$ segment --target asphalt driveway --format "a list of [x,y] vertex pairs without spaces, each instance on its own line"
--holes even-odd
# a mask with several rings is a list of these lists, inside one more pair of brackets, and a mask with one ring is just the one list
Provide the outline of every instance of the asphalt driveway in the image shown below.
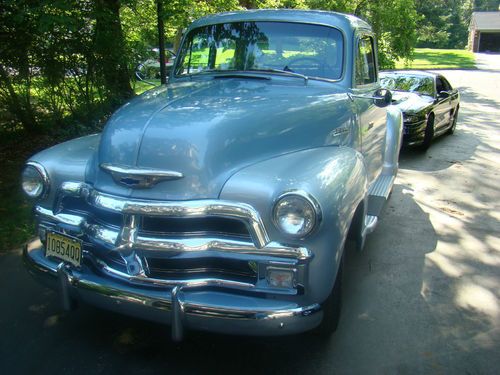
[[493,71],[500,72],[500,53],[475,53],[474,56],[475,56],[476,64],[477,67],[482,70],[489,70]]
[[25,373],[103,374],[210,373],[413,374],[495,374],[500,366],[500,71],[451,71],[442,73],[463,93],[457,133],[437,140],[427,152],[413,151],[402,152],[401,169],[392,195],[377,229],[370,237],[363,254],[349,254],[346,266],[345,301],[339,330],[329,341],[322,340],[310,334],[277,339],[218,336],[193,332],[180,345],[170,342],[169,328],[84,306],[71,313],[61,314],[55,294],[32,281],[21,265],[20,251],[0,256],[0,374]]

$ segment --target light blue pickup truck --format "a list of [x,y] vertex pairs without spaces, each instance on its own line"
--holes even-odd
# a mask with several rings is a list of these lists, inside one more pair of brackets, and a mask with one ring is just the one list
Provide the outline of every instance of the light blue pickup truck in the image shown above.
[[32,276],[58,290],[64,309],[72,309],[80,301],[118,312],[171,325],[173,339],[180,340],[186,329],[249,335],[285,335],[316,329],[327,335],[336,329],[340,314],[344,250],[348,242],[362,250],[367,235],[375,228],[382,207],[390,193],[398,167],[402,125],[401,111],[391,105],[391,93],[379,87],[375,34],[368,24],[353,16],[321,11],[263,10],[219,14],[199,19],[187,29],[167,85],[149,91],[122,106],[110,119],[102,133],[68,141],[30,157],[22,174],[22,188],[33,201],[41,245],[30,245],[24,249],[24,261]]

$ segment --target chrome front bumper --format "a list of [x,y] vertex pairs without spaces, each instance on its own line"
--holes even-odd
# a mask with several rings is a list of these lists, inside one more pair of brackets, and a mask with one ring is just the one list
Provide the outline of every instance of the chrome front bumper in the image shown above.
[[58,291],[64,308],[69,309],[73,301],[82,301],[106,309],[144,319],[172,325],[172,339],[181,341],[185,328],[230,334],[237,334],[257,336],[269,336],[295,334],[313,329],[322,321],[323,313],[319,304],[300,306],[293,302],[270,299],[231,292],[220,281],[208,279],[198,279],[159,288],[144,287],[102,275],[84,265],[77,270],[66,265],[57,263],[45,257],[43,247],[26,246],[23,252],[23,258],[28,271],[41,282]]

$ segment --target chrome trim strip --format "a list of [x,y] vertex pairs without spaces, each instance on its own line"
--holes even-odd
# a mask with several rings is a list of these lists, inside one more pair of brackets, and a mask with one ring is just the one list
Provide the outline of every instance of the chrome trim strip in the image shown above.
[[89,203],[96,207],[132,215],[159,216],[165,216],[183,218],[200,218],[210,216],[222,217],[239,220],[245,223],[256,247],[261,248],[270,242],[269,238],[261,218],[257,211],[250,205],[243,203],[212,199],[191,201],[148,201],[117,197],[95,191],[90,193]]
[[214,238],[178,239],[167,240],[143,237],[139,236],[133,247],[134,249],[155,250],[178,252],[185,252],[216,251],[234,253],[272,256],[293,258],[299,260],[305,260],[311,258],[311,254],[309,250],[303,247],[296,248],[283,246],[275,242],[270,242],[265,248],[257,249],[251,244],[246,242],[233,240],[222,240]]

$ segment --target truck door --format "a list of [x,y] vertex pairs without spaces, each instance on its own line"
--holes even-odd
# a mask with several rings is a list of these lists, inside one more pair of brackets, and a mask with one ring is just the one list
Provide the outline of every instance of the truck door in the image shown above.
[[353,82],[353,90],[355,105],[358,117],[358,124],[361,137],[361,144],[362,152],[369,175],[370,184],[376,178],[382,169],[383,161],[383,152],[385,145],[386,121],[386,108],[381,108],[375,105],[373,97],[378,95],[377,91],[381,88],[378,82],[378,74],[375,45],[373,37],[369,34],[358,36],[355,46],[355,62]]

